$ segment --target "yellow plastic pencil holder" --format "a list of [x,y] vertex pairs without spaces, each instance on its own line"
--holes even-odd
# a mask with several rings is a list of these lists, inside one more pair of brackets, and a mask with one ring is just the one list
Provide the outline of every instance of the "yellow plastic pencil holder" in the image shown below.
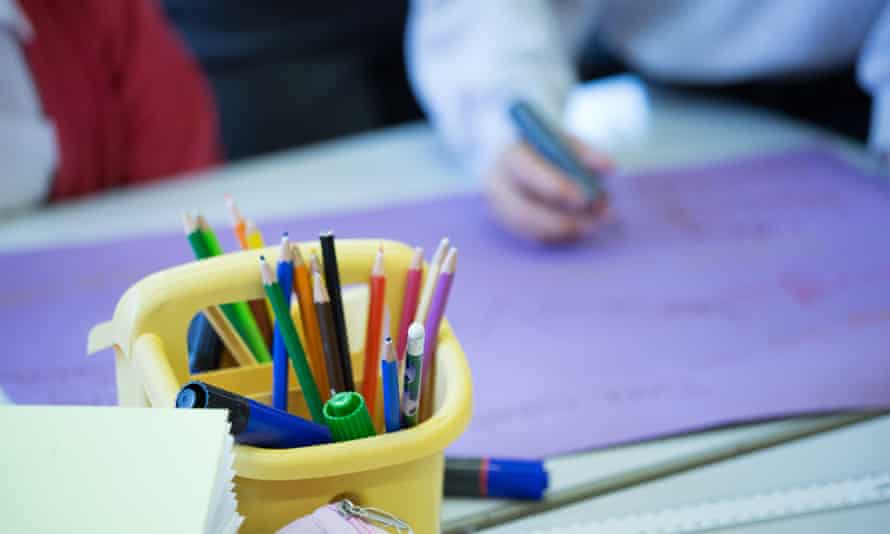
[[[246,519],[241,531],[247,533],[271,532],[325,504],[346,497],[362,505],[383,509],[407,521],[419,534],[438,532],[442,496],[444,449],[462,433],[471,417],[471,377],[464,353],[446,320],[439,334],[436,371],[436,394],[433,417],[414,428],[355,441],[293,449],[275,450],[236,445],[234,462],[239,509]],[[272,364],[227,368],[193,375],[189,372],[186,335],[189,322],[197,312],[211,305],[262,298],[264,293],[259,274],[258,258],[262,253],[272,262],[277,261],[277,246],[262,250],[246,251],[183,265],[148,276],[130,288],[119,301],[112,320],[96,327],[90,334],[90,352],[112,345],[115,351],[117,389],[121,405],[173,407],[179,387],[195,378],[264,402],[270,402],[272,387]],[[405,276],[414,250],[399,242],[385,241],[386,301],[392,314],[391,329],[399,325]],[[380,240],[338,240],[336,244],[342,284],[366,283]],[[289,411],[310,418],[292,370],[289,385]],[[354,375],[358,384],[362,376],[363,352],[350,337]],[[310,250],[320,254],[316,243],[300,243],[301,251],[308,260]],[[355,307],[366,303],[347,303],[347,314],[359,312]]]

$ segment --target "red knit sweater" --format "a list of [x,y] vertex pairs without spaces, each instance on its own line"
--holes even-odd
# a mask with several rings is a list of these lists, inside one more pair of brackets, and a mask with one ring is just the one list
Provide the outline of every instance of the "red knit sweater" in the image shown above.
[[195,63],[164,20],[153,0],[18,0],[36,34],[25,48],[25,54],[44,112],[54,124],[60,157],[50,192],[50,200],[68,198],[114,187],[149,181],[213,164],[219,160],[217,123],[208,85]]

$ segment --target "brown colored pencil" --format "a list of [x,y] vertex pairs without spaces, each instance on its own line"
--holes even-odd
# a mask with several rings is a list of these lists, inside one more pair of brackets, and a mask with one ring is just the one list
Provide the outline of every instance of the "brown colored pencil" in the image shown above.
[[347,391],[341,367],[339,349],[329,296],[319,273],[315,272],[313,278],[313,297],[328,377],[331,389],[337,392]]

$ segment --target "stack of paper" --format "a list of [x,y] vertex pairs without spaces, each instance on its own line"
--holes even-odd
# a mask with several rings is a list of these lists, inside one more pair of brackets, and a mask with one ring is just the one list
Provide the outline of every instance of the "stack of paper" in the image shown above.
[[225,410],[187,410],[136,408],[4,406],[0,410],[0,427],[4,430],[0,444],[0,468],[5,482],[0,485],[0,499],[4,509],[1,531],[13,532],[67,533],[71,532],[146,533],[175,532],[204,533],[234,533],[244,519],[236,511],[237,503],[233,490],[233,443]]

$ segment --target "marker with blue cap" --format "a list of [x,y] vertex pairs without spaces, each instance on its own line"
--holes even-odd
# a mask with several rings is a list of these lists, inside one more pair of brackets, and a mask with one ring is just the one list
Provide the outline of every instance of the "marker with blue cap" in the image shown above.
[[529,500],[541,500],[550,481],[542,460],[522,460],[487,458],[445,458],[444,495],[450,497],[482,497]]
[[183,386],[176,398],[176,407],[197,409],[212,408],[228,409],[232,435],[238,443],[266,448],[293,448],[328,443],[332,442],[330,430],[324,426],[262,404],[237,394],[200,381],[192,381]]

